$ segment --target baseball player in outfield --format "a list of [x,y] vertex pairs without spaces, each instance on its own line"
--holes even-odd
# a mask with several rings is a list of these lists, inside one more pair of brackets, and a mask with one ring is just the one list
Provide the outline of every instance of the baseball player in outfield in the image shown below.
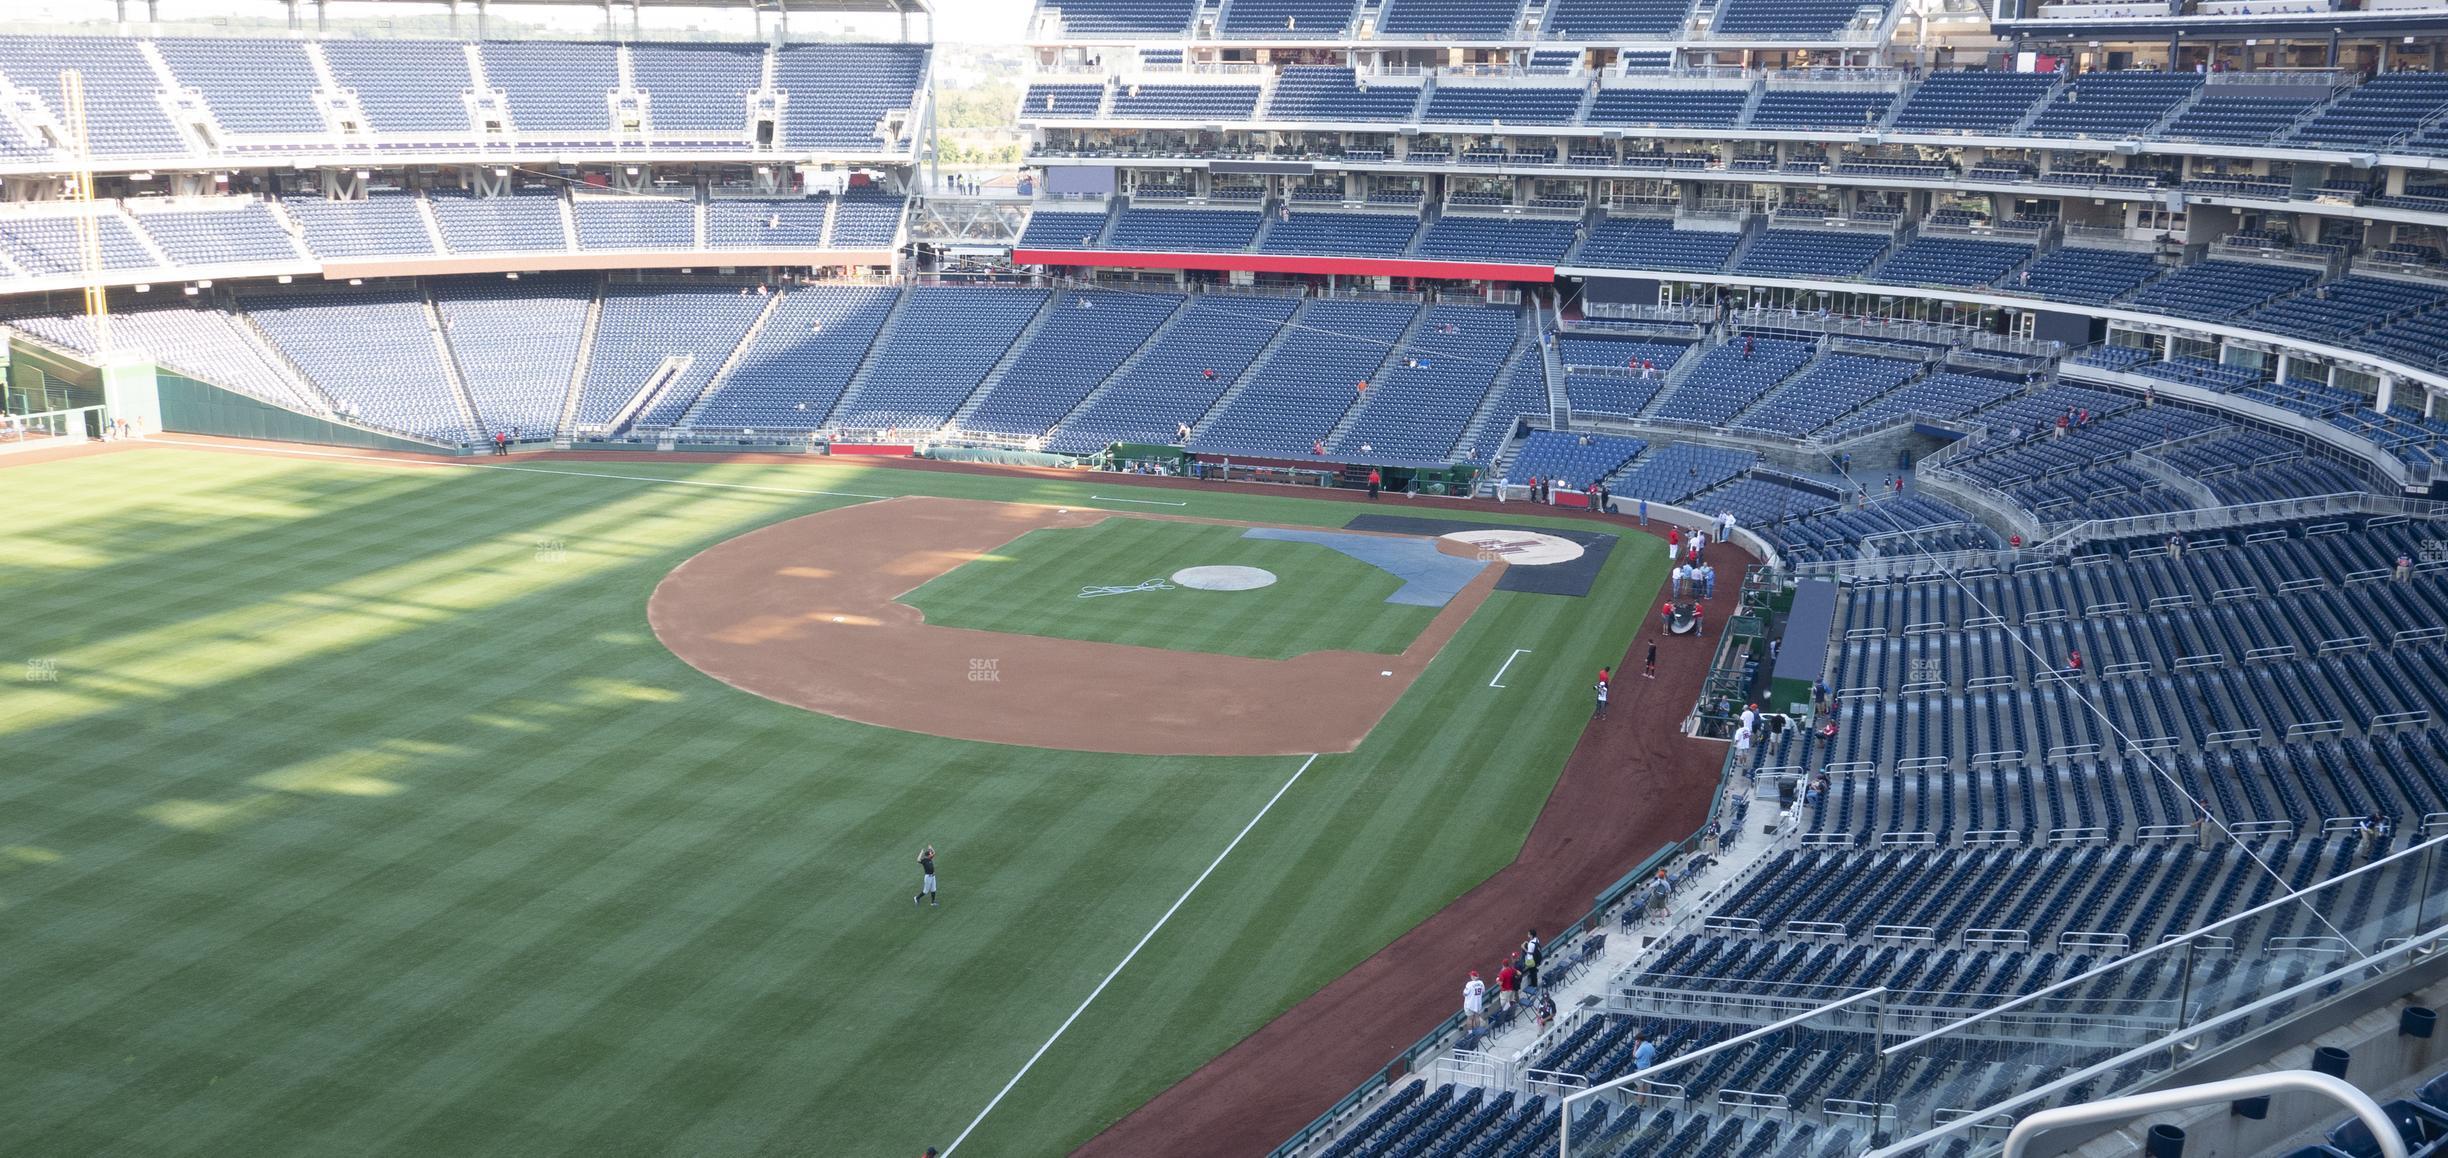
[[936,851],[928,844],[917,858],[922,874],[922,888],[919,894],[913,896],[913,905],[923,902],[930,906],[937,906],[937,882],[934,860]]

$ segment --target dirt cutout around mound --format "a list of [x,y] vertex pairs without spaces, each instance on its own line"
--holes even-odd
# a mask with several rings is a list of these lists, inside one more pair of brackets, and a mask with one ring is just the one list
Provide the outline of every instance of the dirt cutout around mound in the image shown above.
[[648,623],[667,648],[697,669],[753,695],[853,721],[924,734],[991,743],[1138,755],[1284,756],[1353,751],[1494,588],[1505,567],[1491,563],[1398,656],[1333,650],[1271,660],[935,626],[897,598],[1036,529],[1089,527],[1111,518],[1250,524],[944,498],[906,497],[835,509],[786,521],[725,541],[689,559],[662,580],[648,602]]

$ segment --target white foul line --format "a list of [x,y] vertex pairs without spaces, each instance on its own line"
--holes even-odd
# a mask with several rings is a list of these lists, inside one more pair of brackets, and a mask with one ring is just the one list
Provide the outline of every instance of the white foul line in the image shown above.
[[1098,984],[959,1135],[942,1152],[942,1158],[951,1158],[952,1154],[1119,974],[1170,919],[1241,841],[1315,762],[1319,754],[1312,754],[1304,762],[1163,915]]
[[891,496],[824,490],[716,482],[701,480],[628,475],[611,473],[477,462],[438,461],[271,447],[237,447],[167,438],[155,437],[147,440],[152,443],[226,452],[285,455],[367,462],[385,465],[453,469],[491,470],[628,481],[660,485],[738,490],[792,495],[838,497],[880,500]]
[[1499,682],[1511,664],[1522,654],[1530,654],[1532,649],[1515,649],[1498,671],[1491,679],[1488,687],[1501,689],[1505,686]]
[[1160,505],[1178,507],[1186,507],[1186,502],[1157,501],[1105,496],[1091,494],[1091,500],[1133,503],[1144,505]]

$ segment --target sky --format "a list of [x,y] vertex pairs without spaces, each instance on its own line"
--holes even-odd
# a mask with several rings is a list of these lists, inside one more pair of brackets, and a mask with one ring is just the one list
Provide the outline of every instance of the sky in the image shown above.
[[[937,13],[935,40],[983,43],[1016,43],[1021,36],[1031,0],[932,0]],[[164,21],[206,19],[238,14],[278,20],[286,11],[280,0],[159,0]],[[13,15],[34,22],[109,19],[115,10],[112,0],[5,0],[3,6]],[[574,0],[566,11],[507,4],[495,11],[508,18],[551,23],[578,33],[600,30],[600,8],[582,0]],[[403,6],[356,4],[335,0],[330,9],[334,16],[404,11]],[[649,12],[648,19],[688,23],[690,16]],[[406,10],[439,14],[448,9],[438,2]],[[131,14],[143,12],[143,0],[128,0]],[[737,19],[745,29],[746,15],[738,13],[720,19]],[[473,4],[463,4],[463,10],[472,12]]]

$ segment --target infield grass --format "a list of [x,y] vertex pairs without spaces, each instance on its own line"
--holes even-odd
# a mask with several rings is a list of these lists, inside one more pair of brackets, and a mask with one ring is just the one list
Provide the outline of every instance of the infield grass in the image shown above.
[[[0,532],[0,1153],[32,1155],[910,1154],[957,1134],[1299,766],[1299,759],[1161,759],[983,746],[850,724],[737,693],[680,663],[653,640],[641,613],[652,585],[690,554],[749,529],[872,495],[918,493],[1089,506],[1095,481],[1039,481],[855,467],[548,463],[482,469],[215,453],[162,447],[0,471],[11,515]],[[1617,550],[1589,600],[1495,592],[1357,753],[1322,757],[961,1149],[977,1156],[1054,1155],[1087,1138],[1511,860],[1587,717],[1584,677],[1624,648],[1662,575],[1662,552]],[[1338,526],[1360,508],[1273,496],[1177,491],[1191,516]],[[940,848],[944,907],[915,910],[915,851]],[[1517,647],[1506,689],[1485,685]]]
[[[1385,602],[1404,582],[1383,570],[1319,544],[1242,538],[1242,528],[1117,517],[1090,527],[1034,530],[994,553],[938,577],[900,598],[940,626],[1270,659],[1331,650],[1398,654],[1432,621],[1440,609]],[[1241,565],[1272,571],[1278,582],[1265,588],[1228,592],[1181,587],[1084,598],[1087,587],[1131,586],[1198,565]]]

